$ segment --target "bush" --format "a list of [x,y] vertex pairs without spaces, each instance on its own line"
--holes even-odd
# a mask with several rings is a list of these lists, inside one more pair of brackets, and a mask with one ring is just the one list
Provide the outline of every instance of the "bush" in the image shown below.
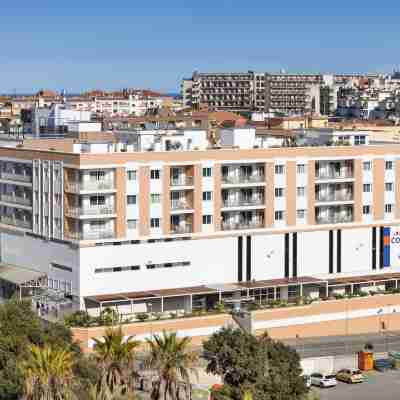
[[153,313],[153,316],[155,320],[161,320],[162,314],[157,312],[158,313]]
[[214,307],[215,311],[217,311],[219,313],[224,313],[225,311],[225,304],[222,302],[217,302]]
[[247,307],[248,311],[253,311],[258,310],[260,309],[260,305],[258,303],[252,302],[250,303],[249,303]]
[[96,320],[90,316],[87,312],[88,311],[77,311],[65,317],[64,320],[65,324],[70,327],[87,327],[95,323]]
[[135,315],[137,320],[140,320],[138,321],[143,322],[149,319],[149,314],[144,312],[140,312],[142,313],[138,313]]
[[120,323],[119,322],[120,317],[117,311],[111,308],[107,307],[100,313],[99,322],[100,324],[108,326],[116,324]]
[[360,291],[359,296],[362,297],[366,297],[370,294],[364,291]]

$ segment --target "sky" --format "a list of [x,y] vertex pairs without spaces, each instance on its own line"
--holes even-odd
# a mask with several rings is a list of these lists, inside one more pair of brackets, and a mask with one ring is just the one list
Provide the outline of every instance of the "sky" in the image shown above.
[[56,1],[40,0],[21,0],[8,2],[2,1],[0,7],[0,93],[31,92],[44,88],[57,90],[66,89],[69,93],[98,88],[117,89],[126,87],[145,88],[176,93],[182,77],[190,77],[194,70],[206,72],[231,71],[278,71],[283,69],[289,72],[389,72],[400,65],[399,53],[400,33],[400,1],[390,0],[382,2],[367,0],[336,0],[329,2],[317,0],[288,0],[284,1],[258,0],[128,0],[79,0]]

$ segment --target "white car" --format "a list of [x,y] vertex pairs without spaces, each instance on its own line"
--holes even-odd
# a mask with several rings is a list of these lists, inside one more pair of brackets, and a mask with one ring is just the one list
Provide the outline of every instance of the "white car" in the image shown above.
[[311,383],[312,385],[322,387],[320,388],[331,387],[336,386],[337,384],[336,376],[333,374],[314,373],[312,374],[311,375]]

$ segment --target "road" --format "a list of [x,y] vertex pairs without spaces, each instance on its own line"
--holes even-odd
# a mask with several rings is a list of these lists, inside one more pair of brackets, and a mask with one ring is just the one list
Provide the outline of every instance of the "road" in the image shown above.
[[339,382],[337,386],[333,388],[319,389],[320,388],[314,389],[320,393],[320,400],[396,400],[400,398],[399,394],[400,390],[400,371],[389,371],[384,373],[374,372],[366,373],[367,379],[365,383],[351,385]]

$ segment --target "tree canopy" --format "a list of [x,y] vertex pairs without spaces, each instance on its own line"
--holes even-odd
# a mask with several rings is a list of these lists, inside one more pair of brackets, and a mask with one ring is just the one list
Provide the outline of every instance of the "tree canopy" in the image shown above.
[[208,362],[207,372],[222,376],[224,384],[223,393],[229,393],[230,398],[240,400],[251,392],[254,400],[301,400],[306,392],[306,388],[301,375],[300,359],[296,351],[280,342],[271,340],[267,335],[257,338],[251,334],[245,333],[237,329],[225,328],[213,334],[209,340],[204,343],[204,356]]

